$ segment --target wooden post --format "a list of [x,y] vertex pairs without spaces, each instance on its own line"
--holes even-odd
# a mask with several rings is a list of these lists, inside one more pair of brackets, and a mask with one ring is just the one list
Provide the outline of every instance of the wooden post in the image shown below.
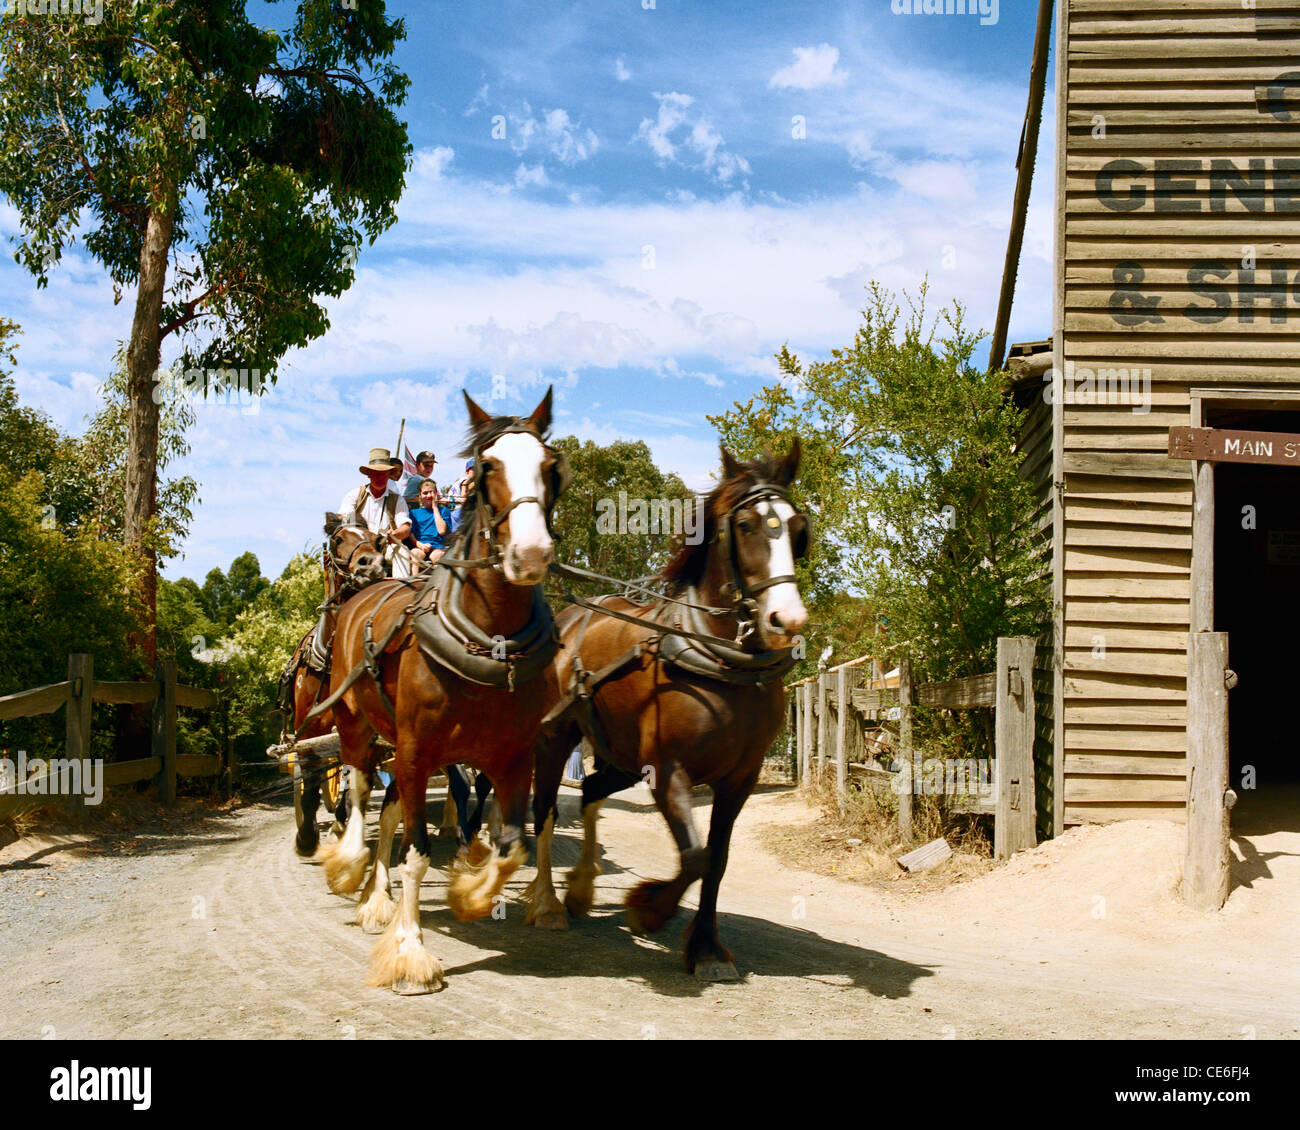
[[[65,710],[66,732],[66,757],[69,762],[76,761],[87,762],[90,757],[90,742],[93,681],[93,656],[82,653],[69,654],[68,669],[69,695]],[[67,808],[73,812],[85,811],[85,782],[83,774],[82,779],[83,793],[67,797]]]
[[817,771],[817,778],[819,785],[824,777],[827,753],[830,743],[830,721],[828,703],[828,694],[831,677],[827,671],[820,671],[817,677],[818,744]]
[[1226,682],[1228,651],[1227,633],[1196,632],[1189,635],[1187,701],[1187,846],[1182,885],[1182,900],[1197,910],[1219,910],[1227,898],[1229,887],[1230,836],[1229,803],[1234,799],[1228,788],[1228,693]]
[[1036,802],[1033,757],[1035,714],[1033,681],[1036,641],[1031,637],[1002,637],[998,639],[995,717],[995,777],[997,789],[994,831],[994,854],[996,859],[1007,859],[1015,852],[1036,846]]
[[176,682],[176,663],[174,658],[159,659],[156,668],[156,676],[158,692],[153,709],[152,736],[152,755],[161,759],[161,768],[156,780],[160,803],[172,804],[176,797],[176,735],[177,725]]
[[230,724],[230,698],[222,698],[221,709],[222,733],[226,767],[226,792],[227,800],[231,800],[236,787],[235,776],[235,746]]
[[838,796],[843,796],[847,789],[847,755],[849,708],[849,671],[842,666],[835,672],[837,713],[836,722],[836,787]]
[[905,844],[912,841],[912,798],[916,783],[913,779],[913,685],[910,659],[903,658],[899,663],[900,745],[899,756],[904,765],[903,771],[906,788],[901,789],[898,795],[898,817],[900,837]]
[[811,683],[805,682],[799,687],[801,704],[800,714],[801,770],[800,785],[806,788],[809,784],[811,777],[812,741]]

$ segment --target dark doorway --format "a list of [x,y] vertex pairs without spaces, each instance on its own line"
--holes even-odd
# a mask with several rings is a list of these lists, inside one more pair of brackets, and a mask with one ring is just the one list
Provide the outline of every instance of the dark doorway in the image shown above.
[[[1300,468],[1223,463],[1215,469],[1214,630],[1228,633],[1229,664],[1239,678],[1229,697],[1229,783],[1248,810],[1253,794],[1300,783],[1300,760],[1295,753],[1296,714],[1300,709],[1300,661],[1296,660],[1300,634]],[[1300,433],[1300,412],[1233,410],[1207,412],[1206,426],[1263,431]]]

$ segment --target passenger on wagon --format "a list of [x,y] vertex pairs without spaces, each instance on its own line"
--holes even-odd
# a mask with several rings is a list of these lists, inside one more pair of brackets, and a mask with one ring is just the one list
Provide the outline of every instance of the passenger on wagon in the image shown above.
[[412,531],[416,544],[411,556],[418,565],[423,564],[434,565],[444,554],[450,532],[448,509],[444,505],[436,482],[431,478],[426,478],[420,483],[419,506],[410,512]]
[[369,480],[345,494],[338,511],[342,516],[385,537],[392,547],[392,576],[405,577],[410,575],[409,553],[400,544],[410,531],[411,525],[406,501],[390,486],[393,479],[400,477],[401,464],[392,459],[386,448],[371,449],[369,462],[357,468]]

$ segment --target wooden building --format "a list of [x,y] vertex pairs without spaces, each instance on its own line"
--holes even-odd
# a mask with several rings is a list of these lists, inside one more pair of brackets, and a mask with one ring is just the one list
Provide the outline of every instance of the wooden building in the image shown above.
[[1031,407],[1024,436],[1025,471],[1038,485],[1056,607],[1055,644],[1043,666],[1044,689],[1038,795],[1053,832],[1076,823],[1134,817],[1183,819],[1187,804],[1188,632],[1228,632],[1231,666],[1240,679],[1228,707],[1233,766],[1254,765],[1261,786],[1300,765],[1294,749],[1295,641],[1300,640],[1300,474],[1295,467],[1171,459],[1171,426],[1300,433],[1300,1],[1284,0],[1057,0],[1056,279],[1053,339],[1014,361],[1019,399]]

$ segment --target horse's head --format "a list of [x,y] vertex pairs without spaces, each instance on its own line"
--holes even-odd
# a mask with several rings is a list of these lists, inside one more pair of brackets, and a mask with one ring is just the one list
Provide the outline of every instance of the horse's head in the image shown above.
[[809,619],[796,582],[794,561],[807,555],[810,544],[810,523],[791,501],[787,490],[797,474],[801,451],[797,438],[785,458],[778,461],[768,455],[749,463],[739,462],[723,447],[723,481],[706,498],[704,538],[699,546],[684,545],[663,573],[673,587],[699,586],[711,573],[726,598],[738,597],[753,614],[760,641],[770,649],[790,647]]
[[360,587],[384,576],[384,540],[367,527],[350,522],[338,514],[327,511],[324,528],[327,538],[327,557],[339,587]]
[[543,579],[555,553],[549,518],[555,502],[571,478],[566,457],[546,444],[545,437],[551,425],[552,392],[550,388],[530,417],[492,417],[464,393],[470,420],[470,441],[462,454],[474,456],[473,485],[464,507],[480,515],[475,537],[482,533],[484,526],[495,533],[506,581],[519,585],[535,585]]

